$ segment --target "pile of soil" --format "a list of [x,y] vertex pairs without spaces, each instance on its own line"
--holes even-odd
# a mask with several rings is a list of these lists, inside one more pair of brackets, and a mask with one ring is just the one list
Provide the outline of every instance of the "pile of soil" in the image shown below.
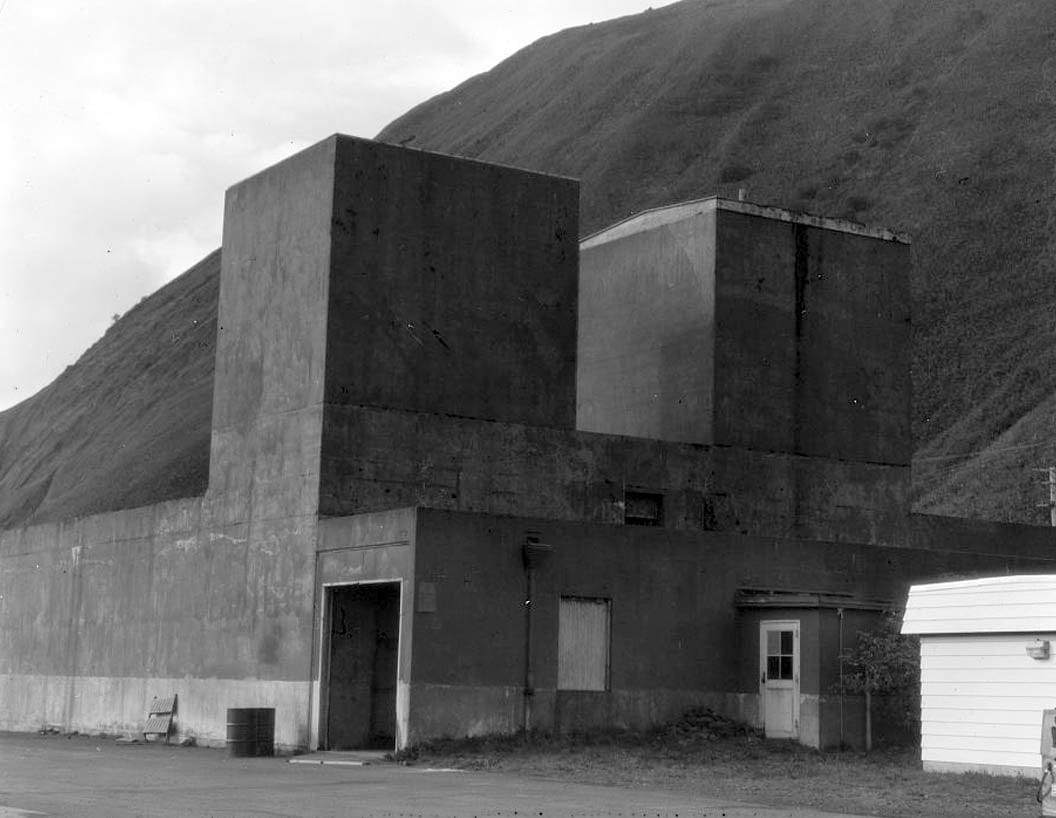
[[752,726],[721,715],[707,707],[699,707],[688,710],[678,719],[658,728],[655,739],[659,742],[675,742],[684,744],[740,737],[755,738],[763,738],[762,731]]

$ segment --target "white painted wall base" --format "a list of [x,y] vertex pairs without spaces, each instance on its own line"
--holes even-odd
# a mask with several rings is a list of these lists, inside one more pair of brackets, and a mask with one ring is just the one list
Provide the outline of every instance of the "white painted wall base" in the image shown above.
[[820,711],[821,703],[820,695],[814,694],[800,694],[798,735],[797,739],[801,744],[816,749],[820,747],[821,741],[821,715]]
[[275,707],[275,741],[277,750],[288,751],[308,747],[309,683],[288,681],[175,678],[152,679],[136,677],[62,677],[38,675],[2,674],[0,678],[0,730],[31,732],[50,726],[83,733],[134,734],[141,729],[153,697],[179,696],[174,725],[177,737],[192,737],[203,745],[223,745],[226,740],[226,709],[244,707]]

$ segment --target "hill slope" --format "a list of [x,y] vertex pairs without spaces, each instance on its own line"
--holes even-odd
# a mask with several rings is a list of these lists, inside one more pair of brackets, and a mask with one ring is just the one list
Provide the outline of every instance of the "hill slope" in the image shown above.
[[[906,232],[914,238],[915,433],[921,458],[916,475],[919,508],[946,513],[1040,521],[1034,502],[1045,496],[1030,469],[1056,456],[1051,421],[1056,415],[1056,333],[1051,276],[1056,206],[1056,5],[1046,0],[960,0],[687,0],[674,6],[548,36],[460,86],[420,105],[382,131],[385,141],[581,177],[584,233],[646,207],[745,188],[751,201],[852,218]],[[197,493],[206,485],[218,252],[123,316],[82,359],[42,392],[0,415],[0,526],[43,520]],[[949,452],[977,454],[950,460]]]
[[[1056,4],[1038,0],[1002,3],[907,0],[690,0],[637,16],[562,32],[527,47],[494,69],[416,108],[383,130],[380,139],[581,177],[584,227],[587,232],[648,206],[747,187],[749,200],[831,215],[841,215],[907,232],[914,239],[914,433],[924,456],[989,449],[1023,417],[1027,427],[1056,388],[1056,335],[1052,318],[1056,148]],[[979,514],[979,496],[962,496],[962,484],[927,460],[920,465],[920,508],[948,513]],[[994,492],[986,516],[1041,520],[1021,490],[1007,498]],[[988,456],[961,463],[988,483]],[[1037,446],[1029,462],[1040,464],[1044,449]],[[1017,432],[1033,439],[1050,433],[1039,430]]]
[[131,507],[205,492],[208,470],[220,257],[218,250],[127,312],[72,366],[41,392],[0,414],[0,528]]

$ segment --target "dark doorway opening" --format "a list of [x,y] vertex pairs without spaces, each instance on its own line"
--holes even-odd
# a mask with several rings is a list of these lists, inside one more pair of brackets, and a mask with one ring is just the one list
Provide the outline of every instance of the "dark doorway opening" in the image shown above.
[[326,745],[327,749],[394,749],[396,733],[396,690],[398,669],[400,585],[397,581],[332,587],[329,591],[328,676],[327,680]]

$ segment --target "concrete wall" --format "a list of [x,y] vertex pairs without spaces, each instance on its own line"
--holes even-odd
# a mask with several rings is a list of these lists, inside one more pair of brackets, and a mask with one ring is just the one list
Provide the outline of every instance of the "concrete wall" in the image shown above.
[[[929,514],[911,514],[910,521],[910,547],[931,550],[954,550],[996,555],[1011,554],[1044,558],[1056,551],[1056,529],[1051,527],[956,518]],[[952,566],[950,573],[936,580],[961,578]]]
[[[756,651],[744,650],[740,658],[739,679],[751,686],[753,677],[758,690],[760,675],[758,649],[759,627],[763,620],[795,620],[800,622],[800,717],[799,740],[809,746],[827,748],[846,746],[864,750],[865,722],[864,698],[848,691],[840,692],[841,666],[839,655],[855,646],[859,631],[871,631],[881,626],[884,614],[882,610],[856,608],[864,601],[848,595],[842,602],[831,598],[823,602],[805,602],[797,607],[775,605],[739,607],[737,628],[742,645],[756,647]],[[904,733],[886,719],[885,700],[877,695],[874,699],[873,738],[878,744],[905,738]],[[896,608],[900,600],[887,597],[891,608]],[[745,714],[750,721],[757,715],[752,711]]]
[[[566,428],[574,424],[576,316],[578,256],[578,183],[572,180],[345,137],[337,137],[330,294],[327,316],[326,401],[331,404],[397,408]],[[336,443],[328,438],[324,445],[325,457]]]
[[719,209],[716,269],[716,440],[732,444],[764,447],[816,456],[909,465],[912,444],[909,431],[910,382],[909,377],[909,247],[899,242]]
[[330,245],[336,142],[332,137],[230,188],[226,197],[219,309],[209,493],[235,496],[235,506],[269,503],[283,514],[314,516],[318,507],[319,441],[321,436],[325,354],[326,310],[329,295]]
[[717,443],[845,460],[908,465],[911,451],[909,427],[909,248],[904,242],[853,225],[713,198],[646,213],[586,239],[582,248],[577,426],[584,430],[702,443]]
[[758,608],[738,607],[735,627],[741,649],[739,655],[730,657],[737,667],[738,684],[746,700],[753,702],[751,708],[742,714],[746,721],[762,726],[763,716],[759,695],[762,672],[760,665],[760,626],[763,621],[785,620],[799,622],[799,710],[798,741],[812,747],[821,747],[820,680],[820,658],[825,650],[822,640],[824,635],[820,626],[821,613],[817,607],[768,607]]
[[605,241],[601,238],[585,242],[581,255],[577,373],[577,428],[587,431],[696,443],[713,443],[715,283],[715,215],[711,213],[692,213],[685,218]]
[[[352,582],[400,581],[397,744],[436,734],[514,730],[523,716],[524,578],[519,549],[529,526],[558,548],[541,570],[534,647],[538,663],[537,725],[648,724],[698,702],[752,718],[757,680],[742,664],[733,595],[737,587],[775,587],[901,598],[908,583],[963,573],[1051,570],[1049,533],[939,523],[910,518],[901,336],[901,245],[832,236],[818,227],[735,212],[722,230],[742,244],[717,249],[718,298],[738,320],[716,332],[714,383],[730,402],[706,401],[708,377],[687,364],[709,330],[689,313],[667,316],[687,332],[656,346],[666,396],[700,386],[690,412],[640,402],[636,431],[688,429],[712,405],[715,446],[573,431],[573,343],[576,311],[574,183],[335,136],[230,189],[226,204],[210,486],[205,497],[0,533],[0,728],[132,731],[143,722],[151,696],[179,695],[178,731],[222,742],[227,707],[274,706],[279,747],[315,745],[325,695],[324,605],[328,588]],[[612,691],[603,693],[557,692],[555,688],[557,609],[561,593],[613,599]],[[648,528],[621,525],[628,488],[664,495],[664,526]],[[742,322],[765,319],[793,327],[795,357]],[[765,386],[779,352],[797,376],[789,389]],[[696,295],[697,261],[685,262],[670,283]],[[849,337],[846,328],[861,325],[869,337]]]
[[152,695],[179,695],[178,730],[215,743],[224,739],[226,707],[276,706],[276,741],[281,747],[306,745],[313,636],[313,574],[317,534],[325,336],[336,140],[329,139],[231,188],[226,200],[209,491],[204,497],[0,534],[0,585],[4,615],[0,624],[1,724],[10,729],[35,729],[50,723],[73,729],[133,730],[142,723]]
[[[758,718],[758,625],[760,618],[798,618],[816,630],[803,638],[801,719],[809,742],[833,744],[839,735],[839,698],[832,688],[838,680],[839,631],[832,627],[833,612],[814,609],[767,611],[737,609],[734,599],[738,587],[850,595],[853,599],[903,600],[908,585],[953,569],[986,574],[1051,570],[1053,560],[791,540],[491,516],[421,509],[419,513],[415,569],[417,586],[428,581],[436,610],[416,615],[409,737],[412,742],[429,736],[511,731],[521,726],[526,655],[525,576],[520,552],[527,531],[534,530],[555,549],[538,570],[533,649],[536,663],[532,721],[536,727],[565,729],[590,725],[642,726],[675,716],[692,704],[705,704],[750,721]],[[557,602],[562,595],[612,599],[611,691],[601,693],[557,692]],[[850,611],[845,625],[844,646],[852,645],[859,628],[873,627],[878,613]],[[861,721],[856,699],[844,701],[847,741],[858,744]]]
[[177,730],[209,744],[224,741],[226,707],[276,707],[276,741],[286,747],[306,744],[307,673],[311,628],[311,582],[301,560],[274,537],[247,537],[245,522],[240,537],[218,522],[234,513],[216,514],[196,499],[0,533],[0,729],[35,730],[50,724],[67,730],[120,732],[135,731],[143,724],[151,697],[178,695]]
[[327,720],[328,645],[327,590],[352,584],[396,581],[401,583],[400,618],[396,702],[397,747],[406,746],[408,740],[409,694],[412,672],[415,571],[415,546],[418,510],[411,508],[339,518],[325,518],[320,521],[315,593],[317,644],[313,663],[312,710],[313,716],[309,719],[311,747],[327,746],[327,735],[319,729]]
[[664,494],[664,526],[680,529],[732,531],[748,534],[907,545],[908,470],[899,466],[837,461],[721,446],[707,447],[415,413],[353,407],[327,408],[327,440],[334,444],[324,462],[324,505],[331,513],[351,514],[417,504],[436,508],[611,523],[622,523],[624,492],[629,487]]
[[[537,681],[533,723],[566,728],[591,724],[648,724],[700,702],[752,720],[757,715],[757,659],[751,638],[759,624],[734,606],[736,588],[773,588],[901,599],[909,583],[935,580],[953,572],[980,575],[1053,571],[1052,559],[871,546],[413,509],[320,521],[315,569],[279,539],[234,537],[217,523],[233,511],[215,515],[201,501],[186,501],[0,534],[0,729],[35,730],[47,724],[85,731],[132,731],[142,723],[151,696],[179,694],[178,730],[208,743],[222,743],[227,706],[276,706],[279,746],[315,746],[321,709],[323,602],[327,585],[376,580],[402,581],[398,716],[400,744],[430,736],[516,730],[523,714],[525,580],[520,551],[527,529],[536,529],[556,550],[540,569],[536,635]],[[561,594],[613,598],[612,693],[556,692],[556,605]],[[809,657],[803,673],[804,720],[816,705],[822,743],[836,735],[838,700],[830,694],[838,645],[822,611],[815,683]],[[845,702],[849,734],[861,710]],[[847,621],[845,645],[860,625]]]

